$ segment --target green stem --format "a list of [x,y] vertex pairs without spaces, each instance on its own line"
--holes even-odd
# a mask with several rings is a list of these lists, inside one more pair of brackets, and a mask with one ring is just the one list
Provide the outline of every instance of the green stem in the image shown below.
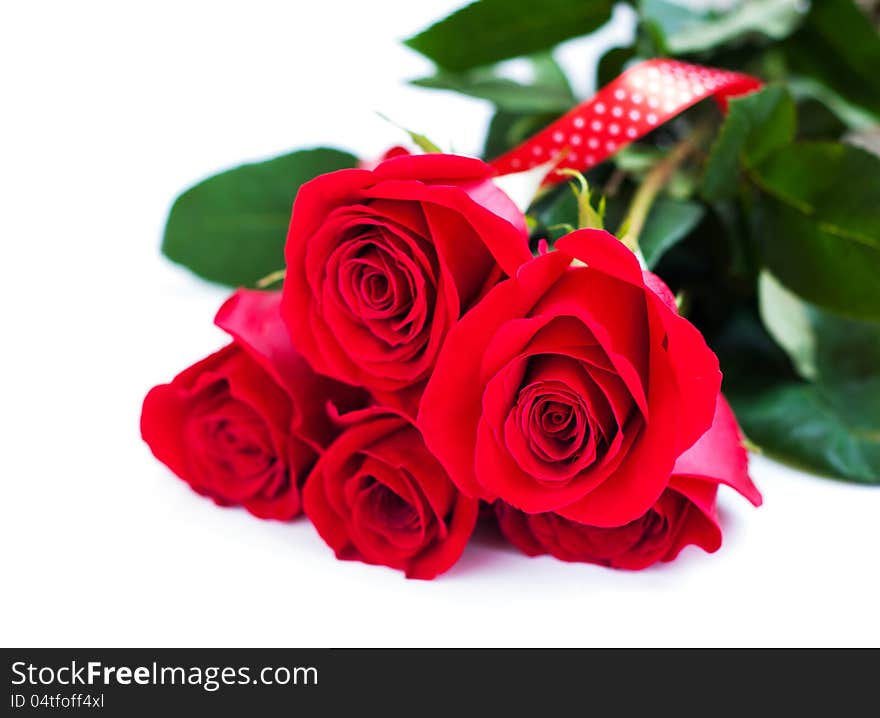
[[702,133],[697,131],[675,146],[670,153],[651,168],[636,192],[618,231],[623,233],[619,238],[631,251],[638,252],[638,241],[654,202],[675,172],[692,151],[698,148]]
[[256,287],[264,289],[273,285],[278,282],[283,281],[286,274],[286,269],[280,269],[269,274],[260,279],[256,283]]

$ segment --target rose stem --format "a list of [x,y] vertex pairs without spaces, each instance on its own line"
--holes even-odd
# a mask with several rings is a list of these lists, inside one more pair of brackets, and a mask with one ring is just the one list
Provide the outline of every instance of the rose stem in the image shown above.
[[286,274],[285,268],[280,270],[277,270],[263,277],[256,282],[256,287],[263,289],[283,280]]
[[638,241],[653,203],[672,175],[692,151],[698,147],[702,133],[697,131],[679,143],[661,160],[655,164],[647,174],[635,194],[618,232],[623,231],[619,238],[628,248],[638,253]]

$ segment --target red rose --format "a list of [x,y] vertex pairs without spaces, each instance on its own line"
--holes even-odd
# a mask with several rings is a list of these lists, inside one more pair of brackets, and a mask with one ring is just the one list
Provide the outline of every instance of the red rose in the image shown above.
[[710,427],[721,381],[717,360],[696,329],[676,312],[669,290],[655,276],[642,272],[634,255],[608,232],[582,229],[559,240],[554,251],[529,261],[511,278],[494,287],[450,333],[422,399],[418,422],[427,443],[463,492],[488,500],[500,499],[530,514],[554,511],[571,520],[597,526],[618,526],[644,515],[666,488],[675,460]]
[[735,419],[726,401],[719,395],[714,424],[676,463],[668,486],[652,507],[640,517],[620,527],[598,527],[581,524],[554,513],[526,514],[502,502],[495,504],[500,528],[508,540],[529,556],[548,554],[565,561],[587,562],[618,568],[638,570],[657,562],[673,560],[686,545],[694,544],[711,553],[720,548],[722,537],[715,506],[717,490],[720,483],[730,485],[757,506],[761,504],[761,496],[748,475],[748,460]]
[[385,402],[412,407],[430,373],[448,330],[473,303],[505,273],[512,274],[530,257],[524,218],[507,196],[490,181],[494,171],[480,160],[450,155],[430,154],[392,157],[372,169],[343,170],[323,175],[302,186],[297,194],[286,244],[287,273],[283,290],[282,311],[296,345],[318,372],[373,390]]
[[293,348],[280,315],[280,292],[238,291],[221,307],[214,322],[233,337],[233,343],[182,372],[171,383],[152,388],[144,402],[141,420],[141,434],[155,455],[199,493],[212,498],[219,506],[240,504],[260,518],[289,519],[300,512],[300,485],[322,449],[338,433],[324,410],[329,399],[343,406],[354,406],[362,401],[362,392],[317,375]]
[[440,464],[429,452],[415,426],[401,415],[381,408],[374,408],[352,413],[343,419],[349,426],[325,452],[306,482],[304,490],[304,510],[322,537],[336,553],[337,558],[384,565],[404,571],[409,578],[430,579],[450,568],[459,558],[474,528],[478,512],[478,502],[461,494],[450,480]]

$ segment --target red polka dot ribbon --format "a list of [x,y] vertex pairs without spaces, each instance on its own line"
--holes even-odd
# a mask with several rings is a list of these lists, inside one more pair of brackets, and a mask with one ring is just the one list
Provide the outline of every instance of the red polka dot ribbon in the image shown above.
[[762,85],[761,81],[749,75],[664,59],[652,59],[631,67],[602,89],[591,99],[581,104],[522,144],[491,162],[501,175],[527,170],[560,157],[553,172],[545,179],[545,183],[555,183],[568,178],[555,170],[566,168],[584,171],[596,165],[619,149],[651,131],[696,103],[712,95],[724,110],[729,98],[756,90]]

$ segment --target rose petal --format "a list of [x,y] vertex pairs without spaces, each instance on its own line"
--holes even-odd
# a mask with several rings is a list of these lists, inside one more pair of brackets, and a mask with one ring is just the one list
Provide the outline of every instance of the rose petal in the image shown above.
[[481,389],[478,362],[460,362],[460,356],[481,356],[498,327],[511,318],[523,315],[566,268],[569,260],[563,254],[551,253],[524,266],[516,276],[498,285],[455,325],[449,333],[421,402],[417,422],[431,451],[438,458],[460,490],[473,497],[481,496],[482,491],[474,473],[475,440],[481,411]]
[[717,399],[714,418],[712,425],[697,442],[677,459],[673,472],[678,477],[685,477],[726,484],[737,491],[756,506],[760,506],[762,502],[761,494],[748,475],[748,455],[742,443],[742,437],[734,415],[727,402],[720,393]]

